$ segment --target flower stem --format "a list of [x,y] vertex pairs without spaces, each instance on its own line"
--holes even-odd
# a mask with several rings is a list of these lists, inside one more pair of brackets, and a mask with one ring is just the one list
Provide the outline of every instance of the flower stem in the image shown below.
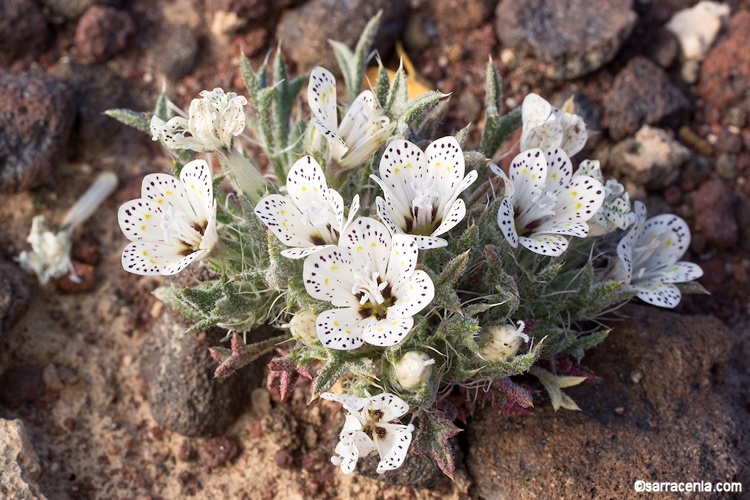
[[255,206],[265,192],[267,187],[267,182],[253,163],[238,150],[233,149],[230,151],[221,152],[220,154],[227,169],[231,172],[236,188],[245,194]]

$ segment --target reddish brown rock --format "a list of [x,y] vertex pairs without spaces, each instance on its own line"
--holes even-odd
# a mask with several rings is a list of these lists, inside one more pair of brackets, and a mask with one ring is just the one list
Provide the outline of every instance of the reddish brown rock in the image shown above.
[[434,0],[426,4],[431,13],[432,18],[436,23],[453,30],[467,30],[476,28],[488,19],[491,13],[495,2],[491,0]]
[[467,428],[469,447],[466,461],[478,498],[622,498],[632,496],[635,480],[656,481],[737,481],[744,468],[743,450],[747,449],[748,414],[732,407],[732,398],[722,384],[732,350],[731,336],[725,326],[715,318],[704,316],[684,316],[649,307],[633,307],[626,310],[631,319],[617,325],[605,342],[588,354],[585,360],[597,375],[596,379],[565,391],[581,406],[582,412],[553,411],[543,391],[537,394],[534,411],[529,416],[499,416],[489,409],[479,412]]
[[712,179],[703,183],[693,195],[693,211],[695,215],[695,223],[706,239],[707,243],[717,248],[731,248],[737,244],[739,231],[735,209],[735,198],[731,189],[722,179]]
[[220,467],[226,463],[231,461],[239,455],[240,449],[238,442],[235,438],[227,436],[221,436],[209,440],[202,445],[198,451],[201,463],[205,466],[212,468]]
[[627,66],[615,77],[612,90],[605,104],[605,113],[608,120],[609,136],[616,140],[620,140],[634,133],[644,125],[681,125],[689,107],[689,102],[679,88],[671,82],[668,75],[658,66],[644,57],[636,56],[628,62]]
[[33,299],[34,291],[34,286],[31,277],[20,269],[17,264],[10,262],[0,260],[0,338],[3,332],[10,329],[25,313],[28,309]]
[[26,404],[30,404],[35,402],[44,396],[46,388],[43,377],[43,371],[41,367],[34,365],[26,365],[7,369],[0,377],[0,403],[12,409],[19,408]]
[[127,12],[106,6],[94,5],[85,12],[78,22],[75,35],[75,42],[79,52],[79,58],[85,63],[100,63],[108,60],[126,47],[128,39],[135,29],[134,22]]
[[44,48],[49,37],[49,29],[45,19],[35,1],[31,0],[3,0],[0,4],[0,66],[8,65],[13,61],[25,56],[36,56]]
[[5,71],[0,69],[0,160],[0,192],[15,192],[39,187],[53,172],[53,166],[61,162],[75,116],[75,99],[67,86],[52,77],[41,74]]
[[61,292],[69,294],[80,293],[86,293],[92,291],[96,284],[95,269],[91,264],[78,263],[74,263],[74,273],[70,272],[61,277],[57,282],[57,287]]
[[750,53],[747,49],[750,45],[750,12],[743,10],[733,16],[730,20],[727,31],[710,50],[702,64],[698,89],[699,96],[707,102],[719,109],[726,109],[735,104],[745,103],[746,106],[750,106]]

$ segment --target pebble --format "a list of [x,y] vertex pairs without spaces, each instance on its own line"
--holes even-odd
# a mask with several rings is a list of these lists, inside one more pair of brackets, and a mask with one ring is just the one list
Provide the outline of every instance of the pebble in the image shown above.
[[8,66],[14,61],[26,57],[35,58],[47,44],[50,34],[46,21],[39,7],[34,0],[3,0],[0,4],[0,66]]
[[46,389],[42,368],[36,365],[23,365],[7,369],[0,377],[0,402],[11,409],[16,409],[28,404],[33,404],[44,396]]
[[207,441],[200,447],[198,452],[201,464],[211,469],[219,467],[231,461],[239,455],[240,449],[238,442],[235,438],[228,436],[220,436]]
[[14,72],[0,69],[0,93],[3,97],[0,101],[0,192],[15,192],[36,188],[51,177],[55,167],[62,162],[66,146],[75,117],[75,100],[73,94],[67,86],[51,76],[35,73]]
[[276,31],[276,38],[283,40],[285,53],[298,64],[300,73],[306,71],[317,65],[323,66],[335,74],[341,73],[328,40],[340,41],[351,48],[355,45],[368,21],[379,11],[383,11],[379,27],[375,36],[373,47],[380,53],[381,57],[386,58],[405,27],[409,11],[409,3],[399,0],[310,0],[301,6],[286,12],[280,21]]
[[0,419],[0,491],[4,498],[21,499],[39,499],[44,497],[37,483],[42,471],[37,454],[27,433],[23,421],[19,419],[11,420]]
[[609,124],[609,135],[615,140],[620,140],[634,133],[644,125],[681,125],[689,107],[689,103],[682,91],[670,81],[669,76],[658,66],[645,57],[637,56],[630,60],[623,70],[618,73],[613,83],[611,92],[605,103],[605,111]]
[[750,53],[747,49],[750,45],[750,12],[741,9],[729,21],[727,31],[708,53],[701,67],[700,77],[697,89],[698,95],[705,101],[717,109],[726,110],[735,105],[750,106]]
[[666,131],[645,125],[633,136],[615,145],[611,150],[610,163],[613,168],[635,184],[643,186],[649,189],[663,189],[677,180],[680,175],[680,168],[691,156],[690,151],[670,136]]
[[701,1],[693,7],[681,10],[672,17],[665,27],[677,37],[680,49],[681,70],[682,78],[688,83],[694,83],[698,78],[699,65],[715,41],[723,25],[727,22],[730,11],[730,5],[709,1]]
[[244,409],[252,389],[260,385],[262,373],[260,364],[256,363],[244,368],[232,376],[224,379],[214,379],[213,373],[217,365],[208,352],[207,347],[218,345],[224,332],[217,329],[207,331],[201,336],[186,332],[188,324],[168,307],[151,328],[149,336],[142,348],[140,360],[140,374],[147,384],[147,398],[153,417],[160,426],[184,436],[216,436],[224,433]]
[[693,197],[693,210],[695,214],[695,222],[706,239],[706,242],[716,248],[722,249],[735,247],[738,243],[739,229],[734,206],[735,198],[731,189],[722,179],[711,179],[702,184],[695,193]]
[[194,65],[198,50],[198,40],[194,30],[185,25],[175,24],[164,24],[153,43],[149,45],[147,59],[151,60],[155,70],[170,79],[177,80],[189,74]]
[[452,30],[464,31],[476,28],[486,21],[490,17],[494,3],[490,0],[432,0],[426,5],[431,14],[432,19],[438,24]]
[[15,263],[2,260],[0,260],[0,339],[5,331],[10,330],[27,311],[33,299],[34,283],[30,276],[21,269]]
[[81,61],[87,63],[100,63],[105,62],[123,50],[126,46],[129,38],[135,30],[135,25],[130,15],[126,12],[110,7],[94,5],[85,12],[78,22],[74,39],[79,52],[78,56]]
[[98,4],[115,6],[123,2],[121,0],[40,0],[49,8],[50,14],[54,17],[61,17],[67,20],[75,20],[82,16],[90,7]]
[[68,294],[87,293],[93,290],[96,285],[95,269],[92,265],[76,262],[73,264],[74,272],[69,272],[60,278],[57,282],[57,287],[60,292]]
[[556,79],[572,79],[593,71],[612,60],[635,26],[637,15],[631,8],[630,3],[619,0],[562,0],[556,1],[534,0],[501,0],[495,11],[495,24],[497,36],[504,46],[511,48],[522,56],[530,54],[549,65],[549,76]]
[[120,76],[103,65],[83,64],[72,61],[63,61],[53,69],[53,74],[68,85],[73,91],[77,105],[78,119],[72,135],[72,141],[77,148],[88,152],[100,150],[116,142],[124,130],[130,130],[133,135],[137,133],[104,114],[106,110],[114,108],[129,108],[133,107],[125,82]]

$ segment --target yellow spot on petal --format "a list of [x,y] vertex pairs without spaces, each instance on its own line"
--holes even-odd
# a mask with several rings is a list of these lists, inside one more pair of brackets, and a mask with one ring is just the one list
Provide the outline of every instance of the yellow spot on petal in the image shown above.
[[352,335],[352,330],[348,329],[347,329],[343,332],[346,333],[348,335]]
[[288,226],[287,221],[283,221],[282,224],[282,225],[284,228],[288,228]]
[[156,265],[157,263],[154,259],[150,259],[149,261],[152,265]]
[[161,198],[157,200],[157,202],[159,205],[163,204],[163,201],[165,201]]
[[338,327],[340,326],[340,323],[338,321],[334,321],[333,324],[333,326]]
[[147,212],[144,216],[145,220],[150,220],[152,218],[152,214],[148,213]]
[[582,205],[580,202],[576,204],[576,210],[580,209],[582,206]]
[[400,172],[401,171],[400,168],[399,169],[398,167],[394,169],[394,174],[396,174]]
[[361,245],[359,246],[358,246],[356,250],[358,252],[356,253],[361,253],[363,249],[363,246]]
[[372,242],[370,246],[373,248],[375,248],[377,246],[376,242]]
[[405,166],[405,168],[412,168],[412,164],[411,163],[407,163]]
[[524,174],[526,174],[528,171],[528,169],[524,168],[521,173]]
[[331,271],[334,272],[339,269],[339,266],[335,265],[332,265],[331,267]]
[[438,160],[435,164],[436,167],[440,167],[441,166],[441,162],[439,161]]
[[572,191],[571,194],[574,198],[575,197],[578,195],[577,191]]
[[285,216],[286,212],[286,210],[281,210],[280,213],[283,216]]
[[148,256],[148,253],[145,249],[142,253],[143,256]]
[[141,230],[144,231],[146,231],[147,227],[148,226],[144,225],[142,227],[141,225]]
[[329,284],[329,278],[327,278],[324,280],[324,284],[328,286]]
[[665,247],[665,248],[669,248],[672,244],[672,239],[670,238],[666,240]]
[[170,196],[174,193],[171,191],[167,191],[164,193],[168,196]]
[[306,186],[302,186],[302,190],[303,192],[307,191],[307,187]]
[[557,174],[555,173],[551,175],[551,176],[553,180],[557,179]]

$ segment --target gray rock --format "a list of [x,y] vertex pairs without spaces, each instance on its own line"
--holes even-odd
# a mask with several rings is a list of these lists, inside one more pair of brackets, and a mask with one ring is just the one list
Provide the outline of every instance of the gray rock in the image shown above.
[[670,126],[683,124],[689,107],[689,102],[681,90],[671,82],[668,75],[659,67],[646,58],[638,56],[630,60],[624,69],[615,77],[612,90],[605,104],[605,112],[609,122],[609,135],[615,140],[620,140],[634,133],[644,124]]
[[23,420],[8,420],[0,419],[0,497],[17,500],[37,500],[46,498],[42,493],[37,483],[41,473],[41,469],[37,455],[26,432]]
[[0,101],[0,192],[15,192],[37,187],[53,172],[53,166],[61,161],[75,116],[75,101],[72,93],[66,85],[47,75],[0,70],[0,93],[3,97]]
[[9,262],[0,260],[0,337],[18,321],[28,309],[33,299],[34,284],[29,275],[22,271],[16,264]]
[[501,0],[495,11],[495,23],[497,36],[503,44],[523,56],[530,54],[548,64],[548,76],[558,79],[571,79],[593,71],[612,60],[633,29],[637,16],[631,8],[631,1],[615,0]]
[[618,143],[612,149],[610,159],[611,166],[632,182],[648,189],[663,189],[677,180],[680,174],[680,168],[691,156],[691,151],[674,139],[664,130],[645,125],[634,136]]
[[663,28],[655,31],[649,44],[646,49],[646,55],[653,61],[663,68],[666,69],[670,68],[676,59],[679,52],[679,45],[676,36],[671,32]]
[[281,41],[285,53],[298,64],[300,73],[306,71],[317,65],[322,65],[335,74],[340,74],[329,40],[337,40],[353,48],[367,23],[379,10],[383,10],[379,28],[375,38],[374,47],[384,56],[388,53],[400,36],[405,25],[409,11],[409,3],[398,0],[311,0],[300,7],[286,12],[281,19],[276,32],[276,38]]
[[35,1],[31,0],[3,0],[0,4],[0,65],[4,66],[19,58],[26,56],[36,56],[45,45],[49,37],[49,29],[45,19]]
[[159,31],[158,37],[149,47],[149,53],[155,70],[174,80],[180,79],[188,74],[193,67],[198,50],[198,40],[193,29],[184,25],[164,24]]
[[0,377],[0,404],[12,409],[17,409],[27,405],[32,405],[38,401],[45,395],[46,387],[43,376],[43,371],[42,367],[35,365],[22,365],[5,370]]
[[77,103],[77,118],[73,131],[72,143],[80,150],[95,151],[106,147],[114,143],[125,128],[113,119],[103,114],[107,109],[131,107],[131,101],[125,84],[120,76],[101,65],[88,65],[70,61],[59,64],[52,72],[71,87],[75,95]]
[[198,334],[186,333],[187,323],[168,310],[156,322],[143,346],[139,372],[148,386],[147,398],[153,417],[161,426],[185,436],[215,436],[223,434],[242,412],[250,400],[250,391],[261,384],[262,376],[261,364],[256,362],[240,370],[229,378],[215,379],[213,375],[217,365],[208,353],[208,348],[217,345],[225,332],[215,328]]
[[114,7],[119,7],[123,4],[122,0],[40,0],[47,8],[51,17],[56,18],[61,18],[65,20],[77,20],[87,10],[94,5],[106,5]]
[[618,324],[604,343],[587,355],[586,362],[598,378],[566,391],[581,408],[581,412],[553,411],[545,397],[535,403],[536,409],[527,417],[500,416],[489,410],[479,412],[467,429],[470,446],[466,461],[479,498],[543,497],[548,498],[631,497],[635,480],[654,481],[738,481],[744,468],[742,454],[747,447],[748,414],[733,406],[732,397],[722,384],[732,349],[731,335],[723,324],[713,317],[679,315],[654,308],[632,307],[626,311],[632,319]]

